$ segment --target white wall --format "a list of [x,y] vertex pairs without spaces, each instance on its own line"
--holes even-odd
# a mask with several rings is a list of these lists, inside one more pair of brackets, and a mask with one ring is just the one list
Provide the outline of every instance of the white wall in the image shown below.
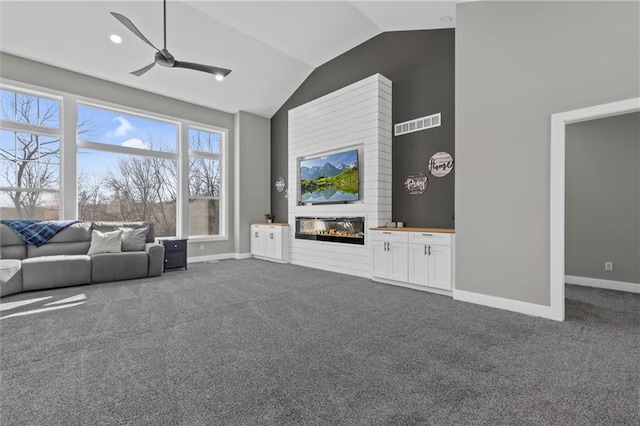
[[550,306],[550,116],[555,113],[637,97],[640,92],[640,2],[474,2],[458,4],[456,38],[456,235],[457,239],[456,288],[480,295],[544,306]]
[[[366,229],[380,225],[391,219],[391,102],[392,98],[391,81],[377,74],[289,111],[288,202],[288,221],[291,228],[289,258],[291,263],[364,277],[370,277],[368,231],[365,236],[365,246],[295,239],[295,217],[365,217]],[[361,201],[348,204],[311,205],[300,205],[299,159],[344,150],[350,148],[359,149],[360,187]]]

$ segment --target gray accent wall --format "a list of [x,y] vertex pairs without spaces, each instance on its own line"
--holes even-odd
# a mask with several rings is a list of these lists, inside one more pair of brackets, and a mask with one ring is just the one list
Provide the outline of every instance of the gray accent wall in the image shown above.
[[469,292],[546,306],[550,305],[550,120],[552,114],[640,96],[640,2],[472,2],[457,4],[456,53],[456,245],[456,289]]
[[[584,122],[571,124],[566,127],[566,140],[565,267],[566,275],[634,283],[640,283],[640,112]],[[606,260],[614,263],[614,271],[605,271],[604,266]]]
[[[455,157],[454,140],[455,123],[454,106],[454,29],[444,30],[387,32],[373,38],[317,68],[292,95],[271,119],[271,204],[277,220],[284,220],[288,215],[288,205],[283,193],[275,192],[273,184],[278,176],[288,176],[288,114],[289,110],[375,74],[380,73],[391,80],[393,89],[392,118],[393,124],[442,112],[442,126],[392,138],[392,188],[393,192],[392,209],[393,220],[406,222],[406,226],[439,227],[453,228],[455,170],[443,178],[429,177],[430,186],[423,196],[409,196],[404,186],[404,182],[409,174],[421,171],[428,176],[428,159],[437,151],[447,151]],[[317,146],[317,153],[326,150],[323,146]]]

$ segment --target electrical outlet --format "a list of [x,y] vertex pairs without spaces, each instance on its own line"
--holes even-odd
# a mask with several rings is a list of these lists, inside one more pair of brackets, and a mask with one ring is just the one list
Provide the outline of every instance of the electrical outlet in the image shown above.
[[201,249],[199,250],[203,250],[204,248],[204,244],[200,244],[199,248]]
[[605,262],[605,271],[613,271],[613,262]]

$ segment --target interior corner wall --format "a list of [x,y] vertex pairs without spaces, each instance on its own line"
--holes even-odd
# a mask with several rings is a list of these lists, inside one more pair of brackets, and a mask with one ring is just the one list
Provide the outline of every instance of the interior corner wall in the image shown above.
[[550,306],[550,118],[552,114],[640,96],[640,2],[471,2],[457,4],[456,58],[456,288],[464,291],[545,306]]
[[[230,233],[234,233],[234,181],[234,162],[232,144],[234,137],[234,118],[232,114],[219,111],[114,83],[34,61],[0,52],[0,77],[3,83],[11,83],[6,80],[23,83],[87,98],[183,119],[228,129],[228,164],[231,169],[227,175],[230,181],[228,187],[230,191],[227,207],[228,228]],[[206,241],[189,244],[189,257],[215,256],[234,252],[234,237],[230,234],[229,239],[220,241]]]
[[234,129],[235,191],[235,215],[234,252],[240,255],[248,255],[250,251],[250,223],[265,222],[264,214],[270,212],[270,163],[264,160],[270,158],[270,123],[268,119],[249,113],[241,111],[234,115]]
[[[640,113],[631,113],[612,117],[570,124],[566,128],[565,250],[565,275],[640,284]],[[614,263],[614,271],[605,271],[604,265],[607,260]]]
[[[454,118],[454,29],[437,30],[406,31],[382,33],[315,69],[271,119],[271,202],[273,213],[280,218],[288,217],[287,199],[273,188],[273,184],[278,176],[287,176],[288,166],[288,111],[301,105],[378,73],[390,79],[393,85],[392,122],[397,123],[442,112],[442,126],[393,138],[392,174],[392,219],[405,222],[407,226],[436,227],[453,228],[455,170],[444,178],[429,177],[429,188],[423,196],[410,196],[403,185],[408,175],[420,171],[428,175],[428,159],[437,151],[447,151],[455,157],[454,136],[455,125]],[[323,151],[323,146],[318,146],[317,152]],[[289,181],[286,188],[295,187]]]

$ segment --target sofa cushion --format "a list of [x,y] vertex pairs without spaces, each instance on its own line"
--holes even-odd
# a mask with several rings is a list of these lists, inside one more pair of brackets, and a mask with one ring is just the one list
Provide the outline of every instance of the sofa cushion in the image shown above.
[[145,226],[140,228],[125,228],[127,227],[119,228],[123,231],[122,234],[122,252],[133,251],[141,251],[145,250],[146,238],[150,227]]
[[3,246],[14,245],[26,245],[25,241],[21,239],[17,232],[16,232],[5,224],[0,224],[0,241]]
[[139,228],[147,226],[149,228],[146,240],[147,243],[155,242],[155,231],[153,222],[145,221],[140,222],[92,222],[92,229],[97,230],[103,232],[107,232],[126,227],[127,228]]
[[10,259],[0,259],[0,296],[4,296],[20,292],[22,291],[22,273],[20,260]]
[[58,255],[56,256],[42,256],[26,259],[22,261],[22,268],[23,290],[35,290],[62,287],[91,283],[91,258],[87,255]]
[[0,258],[7,259],[16,259],[21,260],[27,257],[27,248],[26,244],[19,236],[16,232],[9,227],[3,224],[0,224]]
[[148,267],[149,257],[145,250],[140,252],[112,253],[97,254],[92,256],[92,282],[96,283],[141,278],[146,277],[148,272]]
[[74,224],[59,232],[50,239],[47,243],[56,243],[79,242],[91,242],[91,222],[79,222]]
[[30,258],[41,256],[68,255],[86,255],[91,244],[88,242],[76,242],[54,243],[47,243],[39,247],[27,246],[27,257]]
[[95,230],[92,231],[91,244],[87,255],[93,255],[103,253],[118,253],[122,251],[121,246],[121,240],[122,230],[120,230],[109,232],[102,232]]
[[20,245],[2,246],[0,250],[0,258],[5,259],[14,259],[21,260],[27,257],[27,248],[26,244],[24,245]]

